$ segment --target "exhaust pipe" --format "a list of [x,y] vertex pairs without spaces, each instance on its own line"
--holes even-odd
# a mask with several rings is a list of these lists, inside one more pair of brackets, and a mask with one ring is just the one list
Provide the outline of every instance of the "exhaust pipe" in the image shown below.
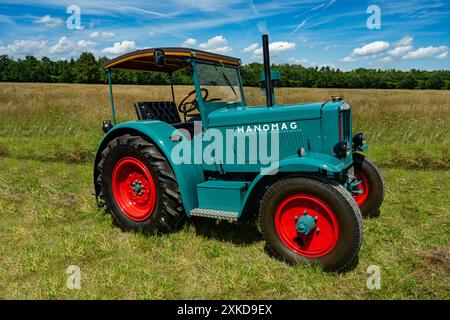
[[264,66],[265,80],[266,102],[268,107],[272,107],[273,105],[273,92],[271,76],[271,70],[269,52],[269,41],[268,36],[269,35],[265,34],[262,37],[262,46],[263,52]]

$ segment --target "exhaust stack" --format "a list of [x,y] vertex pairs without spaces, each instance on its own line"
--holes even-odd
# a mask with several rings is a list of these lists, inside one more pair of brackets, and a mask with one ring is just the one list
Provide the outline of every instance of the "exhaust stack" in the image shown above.
[[263,54],[264,64],[265,82],[266,102],[268,107],[272,107],[273,105],[273,92],[271,76],[271,69],[269,53],[269,41],[268,36],[269,35],[265,34],[262,37],[262,44]]

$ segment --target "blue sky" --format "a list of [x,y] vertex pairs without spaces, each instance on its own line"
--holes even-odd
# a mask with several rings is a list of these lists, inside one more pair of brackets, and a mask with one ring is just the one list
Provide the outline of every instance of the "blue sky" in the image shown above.
[[[260,35],[267,32],[270,36],[272,61],[277,63],[301,64],[307,66],[316,66],[328,65],[346,70],[362,67],[389,69],[450,69],[450,59],[448,53],[450,45],[450,2],[439,0],[379,1],[319,0],[215,0],[129,0],[125,1],[87,0],[50,0],[30,1],[0,0],[0,54],[7,54],[18,59],[30,54],[38,57],[47,56],[53,59],[76,58],[82,51],[91,51],[97,56],[111,57],[140,48],[164,46],[187,46],[212,51],[242,58],[243,62],[261,61]],[[80,29],[69,29],[66,22],[70,15],[66,9],[71,5],[79,6],[81,12]],[[379,29],[369,29],[366,22],[373,12],[366,13],[370,5],[379,6],[381,13],[381,24]]]

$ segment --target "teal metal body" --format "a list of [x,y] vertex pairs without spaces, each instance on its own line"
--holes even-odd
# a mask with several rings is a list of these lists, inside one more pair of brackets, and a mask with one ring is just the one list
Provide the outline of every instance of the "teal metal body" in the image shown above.
[[[257,196],[280,176],[293,175],[303,175],[333,178],[345,185],[348,171],[352,165],[352,128],[349,104],[342,100],[305,104],[266,106],[246,106],[242,85],[240,85],[242,101],[230,103],[220,102],[206,102],[202,100],[201,89],[196,66],[199,62],[192,58],[193,76],[201,118],[202,130],[199,135],[205,135],[208,129],[213,129],[225,135],[228,129],[236,133],[236,139],[240,136],[246,139],[263,134],[271,136],[277,133],[279,140],[279,153],[277,161],[268,164],[263,162],[249,150],[240,153],[236,148],[225,153],[241,161],[230,164],[212,155],[209,163],[175,163],[171,156],[178,143],[194,144],[194,139],[190,140],[182,138],[178,141],[172,141],[171,137],[183,134],[167,123],[155,120],[130,121],[118,124],[106,134],[99,146],[96,158],[96,164],[100,159],[100,154],[110,140],[124,134],[139,134],[155,144],[170,162],[176,177],[186,213],[189,217],[191,210],[197,208],[236,212],[239,218],[252,203],[260,202]],[[351,146],[347,156],[338,158],[333,149],[335,145],[343,140]],[[204,152],[206,144],[202,144],[200,152]],[[96,194],[100,189],[96,185]]]

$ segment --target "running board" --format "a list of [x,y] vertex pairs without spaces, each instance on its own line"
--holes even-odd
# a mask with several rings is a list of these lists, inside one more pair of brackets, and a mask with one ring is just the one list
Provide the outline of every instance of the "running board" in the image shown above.
[[226,211],[208,209],[196,208],[190,211],[190,216],[195,216],[211,218],[218,219],[233,221],[237,221],[238,216],[238,212]]

